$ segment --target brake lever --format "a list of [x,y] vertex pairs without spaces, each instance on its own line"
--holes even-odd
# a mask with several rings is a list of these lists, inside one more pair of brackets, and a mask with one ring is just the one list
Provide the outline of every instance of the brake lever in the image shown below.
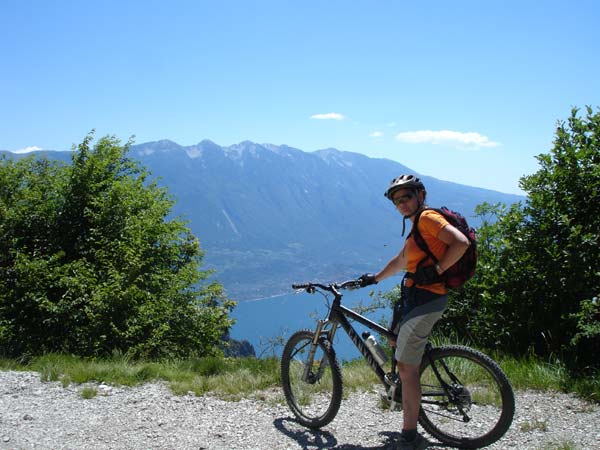
[[316,289],[313,285],[309,284],[295,284],[291,286],[296,290],[297,293],[304,292],[306,292],[310,294],[316,293]]

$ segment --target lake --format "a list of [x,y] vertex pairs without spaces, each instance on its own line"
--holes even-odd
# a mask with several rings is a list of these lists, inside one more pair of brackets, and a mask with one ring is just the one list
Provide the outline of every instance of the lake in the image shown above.
[[[323,296],[317,293],[309,294],[305,292],[295,293],[290,289],[291,293],[263,299],[240,302],[230,315],[238,321],[231,329],[231,338],[238,340],[247,340],[254,346],[257,356],[281,355],[283,346],[276,347],[274,352],[269,348],[267,342],[279,336],[283,336],[285,340],[296,331],[305,328],[314,329],[316,325],[316,320],[326,317],[328,311],[327,304]],[[366,306],[371,304],[371,298],[368,294],[373,290],[387,292],[397,285],[401,280],[401,276],[394,276],[374,286],[353,291],[344,291],[342,304],[351,308],[361,302]],[[341,328],[336,335],[334,345],[339,360],[351,360],[361,356],[345,332]],[[391,309],[377,311],[366,316],[372,320],[378,322],[383,318],[388,320],[391,316]],[[368,329],[360,324],[352,323],[359,334]]]

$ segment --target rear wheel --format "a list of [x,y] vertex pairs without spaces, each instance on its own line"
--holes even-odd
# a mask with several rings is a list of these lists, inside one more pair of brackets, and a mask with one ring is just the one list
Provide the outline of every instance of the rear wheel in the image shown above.
[[425,355],[421,367],[422,402],[419,421],[425,430],[440,441],[455,447],[473,449],[487,446],[501,438],[511,425],[513,419],[515,406],[513,391],[508,379],[501,369],[492,359],[480,352],[463,346],[445,346],[439,348],[435,348]]
[[342,397],[342,380],[340,368],[333,349],[329,341],[325,337],[320,337],[314,355],[311,359],[310,355],[314,333],[308,330],[303,330],[295,333],[290,337],[283,351],[281,362],[281,375],[284,394],[287,402],[298,421],[303,425],[310,428],[319,428],[326,425],[334,419],[339,409]]

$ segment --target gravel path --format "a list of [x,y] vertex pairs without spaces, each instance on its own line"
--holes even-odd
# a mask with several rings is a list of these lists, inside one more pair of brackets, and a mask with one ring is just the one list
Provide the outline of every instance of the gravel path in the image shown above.
[[[37,372],[0,372],[0,449],[266,449],[327,449],[332,448],[350,450],[369,449],[392,450],[401,422],[401,413],[380,410],[376,393],[357,393],[344,400],[336,419],[320,432],[309,431],[294,422],[278,391],[262,393],[238,402],[229,402],[208,396],[173,396],[164,383],[154,383],[132,388],[95,385],[98,396],[85,400],[81,394],[84,386],[74,385],[64,388],[57,382],[41,382]],[[561,448],[600,449],[600,406],[583,402],[568,394],[520,392],[517,397],[517,413],[511,429],[503,439],[489,448],[498,449],[557,449]]]

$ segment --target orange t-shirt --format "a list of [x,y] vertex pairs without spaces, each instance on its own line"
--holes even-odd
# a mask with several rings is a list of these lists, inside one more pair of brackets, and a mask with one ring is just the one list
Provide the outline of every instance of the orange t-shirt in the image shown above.
[[[419,232],[427,244],[430,250],[439,260],[445,253],[448,247],[445,243],[437,238],[438,234],[445,226],[449,225],[448,221],[440,214],[431,210],[427,210],[421,213],[418,224]],[[407,261],[406,268],[407,272],[416,272],[418,263],[428,255],[419,248],[411,234],[405,243],[403,251],[407,257]],[[446,294],[448,290],[443,282],[426,285],[418,285],[416,287],[440,294]],[[422,265],[431,266],[435,262],[429,259]],[[407,286],[412,286],[413,281],[408,279]]]

